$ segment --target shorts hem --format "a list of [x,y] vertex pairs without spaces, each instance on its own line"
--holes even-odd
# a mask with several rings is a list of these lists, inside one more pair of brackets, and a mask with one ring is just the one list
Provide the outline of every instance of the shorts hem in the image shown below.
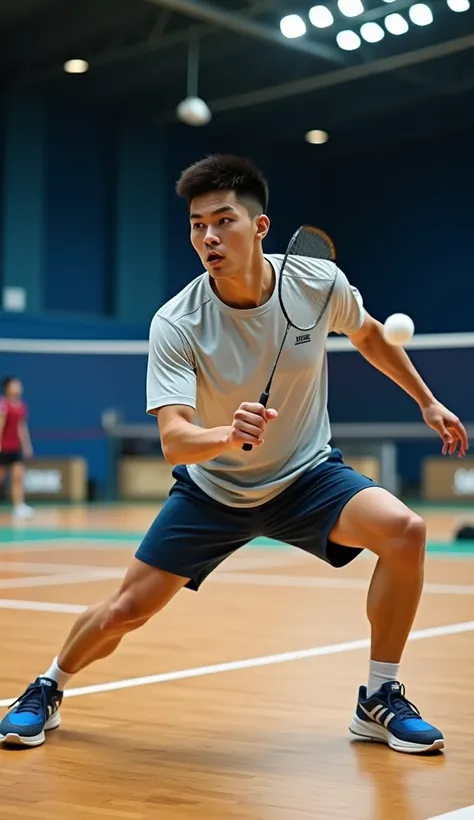
[[162,571],[188,580],[184,587],[198,592],[201,582],[197,580],[184,571],[172,566],[171,564],[166,564],[166,562],[159,562],[153,557],[146,553],[144,553],[139,550],[135,553],[135,558],[143,563]]

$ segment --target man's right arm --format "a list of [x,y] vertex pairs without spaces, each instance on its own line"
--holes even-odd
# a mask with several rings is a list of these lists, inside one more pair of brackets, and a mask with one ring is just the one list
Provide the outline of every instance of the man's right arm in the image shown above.
[[260,404],[243,402],[234,415],[231,425],[206,429],[193,424],[194,411],[191,407],[176,405],[161,407],[157,411],[163,455],[169,464],[194,464],[209,461],[230,450],[240,449],[244,443],[249,443],[256,447],[263,446],[266,422],[277,417],[276,411],[271,409],[267,410]]

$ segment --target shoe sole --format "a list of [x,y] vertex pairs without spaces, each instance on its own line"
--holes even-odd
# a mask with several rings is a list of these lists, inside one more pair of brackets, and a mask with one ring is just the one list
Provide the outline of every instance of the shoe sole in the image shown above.
[[376,724],[363,721],[356,716],[354,716],[349,727],[350,732],[359,738],[368,741],[383,743],[387,745],[392,749],[401,753],[416,754],[424,754],[438,751],[444,748],[444,739],[440,738],[431,744],[419,744],[398,739],[382,726]]
[[46,739],[45,732],[57,729],[60,725],[61,721],[59,712],[55,712],[46,723],[42,732],[35,736],[28,737],[22,736],[17,733],[10,732],[5,735],[0,735],[0,743],[10,746],[24,747],[37,747],[43,744]]

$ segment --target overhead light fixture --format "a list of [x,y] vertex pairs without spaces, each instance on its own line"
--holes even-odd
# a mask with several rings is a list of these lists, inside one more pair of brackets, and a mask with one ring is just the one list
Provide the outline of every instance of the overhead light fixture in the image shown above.
[[337,33],[336,39],[338,46],[343,50],[352,51],[358,49],[361,45],[361,40],[359,36],[354,31],[350,30],[344,30]]
[[375,43],[380,41],[384,38],[385,34],[384,29],[377,23],[373,22],[364,23],[361,27],[360,32],[362,37],[366,42],[371,43]]
[[315,145],[320,145],[324,144],[328,141],[329,137],[328,133],[323,130],[315,129],[317,130],[311,130],[306,133],[305,138],[308,143]]
[[291,14],[282,18],[280,22],[280,28],[281,32],[286,38],[291,39],[297,38],[304,35],[306,32],[306,25],[303,19],[299,15]]
[[354,17],[359,15],[364,12],[364,8],[363,3],[359,0],[338,0],[338,7],[340,11],[344,16],[349,17]]
[[387,16],[384,21],[386,29],[390,33],[394,35],[400,35],[404,34],[409,31],[409,26],[403,16],[397,13],[394,13]]
[[470,6],[470,0],[447,0],[447,4],[450,9],[455,12],[463,12],[469,10]]
[[80,59],[73,59],[67,61],[63,66],[66,73],[75,74],[81,74],[86,73],[89,69],[89,64],[87,61]]
[[312,25],[318,28],[324,28],[328,27],[334,23],[334,18],[331,12],[327,7],[322,5],[318,5],[311,8],[309,12],[309,18]]
[[433,14],[430,7],[423,3],[417,3],[409,8],[408,14],[412,23],[419,26],[427,26],[433,22]]
[[395,2],[395,0],[384,0],[384,2],[389,3]]

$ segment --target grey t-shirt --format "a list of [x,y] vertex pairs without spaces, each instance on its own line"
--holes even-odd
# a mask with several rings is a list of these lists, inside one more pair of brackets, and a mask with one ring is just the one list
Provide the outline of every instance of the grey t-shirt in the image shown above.
[[[277,285],[267,303],[252,309],[235,309],[223,303],[212,290],[207,272],[198,277],[158,310],[151,322],[147,376],[147,413],[153,413],[164,405],[186,405],[195,409],[195,423],[204,428],[230,425],[240,404],[245,401],[257,401],[266,385],[286,328],[286,321],[279,303]],[[326,338],[331,331],[347,335],[360,329],[364,318],[364,310],[359,292],[351,286],[343,272],[338,268],[336,282],[328,307],[316,328],[305,335],[291,327],[274,377],[268,406],[278,410],[279,418],[267,424],[264,445],[249,452],[234,449],[204,463],[187,465],[189,475],[203,491],[221,503],[237,507],[251,507],[264,503],[280,493],[303,473],[327,459],[330,452],[330,427],[327,409],[327,369]],[[300,257],[297,264],[307,266],[315,288],[327,287],[327,279],[334,276],[336,269],[332,262]],[[278,276],[284,256],[265,254]]]

